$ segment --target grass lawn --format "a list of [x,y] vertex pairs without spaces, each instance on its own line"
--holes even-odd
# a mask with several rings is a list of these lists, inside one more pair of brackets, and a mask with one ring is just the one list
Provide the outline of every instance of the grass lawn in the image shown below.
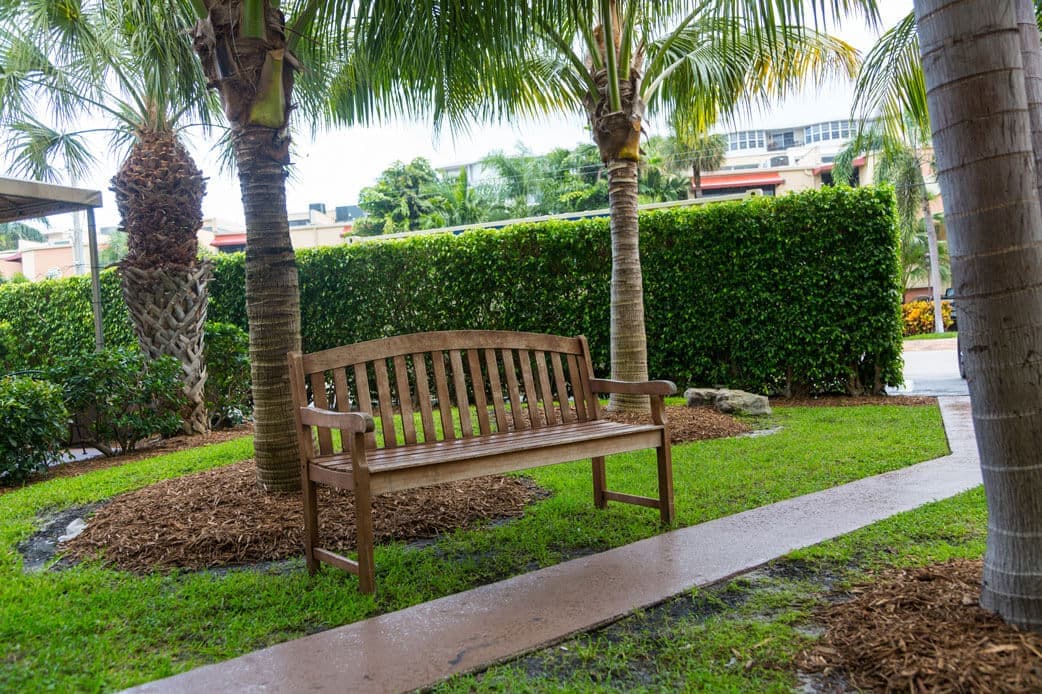
[[947,331],[949,332],[935,333],[925,333],[904,337],[905,341],[925,340],[944,339],[953,339],[957,337],[957,332],[953,331]]
[[789,692],[801,689],[794,662],[799,652],[813,643],[812,609],[825,603],[829,586],[841,587],[865,578],[869,570],[890,566],[921,566],[956,558],[981,558],[986,535],[986,507],[982,487],[902,514],[844,536],[788,555],[757,571],[707,589],[697,589],[597,631],[584,634],[481,673],[453,678],[435,689],[439,692],[565,692],[668,691]]
[[[589,464],[582,462],[530,471],[533,479],[553,495],[529,508],[522,520],[486,528],[458,531],[422,548],[389,543],[376,549],[378,595],[359,596],[355,577],[328,568],[309,579],[300,559],[263,571],[249,569],[141,576],[92,565],[25,575],[16,545],[29,536],[39,515],[104,499],[157,481],[251,457],[251,440],[243,439],[99,470],[76,478],[55,479],[0,495],[0,690],[110,690],[152,680],[309,633],[403,607],[558,562],[575,555],[614,547],[661,532],[655,511],[616,503],[603,512],[593,508]],[[673,447],[678,524],[689,525],[944,455],[947,447],[937,407],[865,406],[780,409],[763,425],[783,427],[779,433],[763,437],[704,441]],[[608,458],[609,488],[632,493],[655,494],[654,451]]]

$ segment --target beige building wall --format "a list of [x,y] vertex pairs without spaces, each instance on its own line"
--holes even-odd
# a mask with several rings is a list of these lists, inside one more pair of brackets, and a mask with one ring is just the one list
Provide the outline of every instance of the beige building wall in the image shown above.
[[294,250],[344,244],[343,233],[350,229],[350,225],[346,225],[342,223],[317,225],[302,227],[290,227],[291,244]]
[[[38,247],[24,247],[15,252],[21,256],[19,261],[0,261],[0,273],[6,279],[11,279],[19,272],[32,282],[50,278],[61,278],[73,276],[75,272],[73,250],[72,246],[40,246]],[[84,248],[84,258],[90,258],[86,248]],[[107,247],[107,243],[99,246],[99,251]],[[89,272],[89,266],[85,266],[84,273]]]

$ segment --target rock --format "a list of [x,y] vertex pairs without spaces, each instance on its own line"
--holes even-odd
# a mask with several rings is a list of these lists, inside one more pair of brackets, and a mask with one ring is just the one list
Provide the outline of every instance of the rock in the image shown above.
[[770,414],[771,410],[767,396],[758,395],[739,390],[704,388],[692,388],[685,391],[685,397],[689,407],[710,405],[722,413],[734,413],[752,415]]

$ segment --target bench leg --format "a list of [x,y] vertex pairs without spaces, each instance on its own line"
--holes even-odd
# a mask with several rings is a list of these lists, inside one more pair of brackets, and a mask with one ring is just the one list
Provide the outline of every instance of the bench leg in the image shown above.
[[304,534],[305,556],[307,568],[310,575],[314,575],[320,566],[314,555],[314,549],[317,544],[318,538],[317,493],[317,485],[305,475],[302,486],[304,510]]
[[357,538],[359,592],[365,594],[372,594],[375,590],[375,571],[373,554],[374,544],[372,517],[372,501],[367,478],[364,484],[356,484],[355,491]]
[[603,456],[592,458],[592,469],[594,500],[595,507],[599,509],[605,509],[607,506],[607,500],[605,495],[606,487],[606,477],[605,458]]
[[657,456],[659,491],[659,506],[662,524],[671,525],[675,520],[674,496],[670,441],[666,440],[656,451]]

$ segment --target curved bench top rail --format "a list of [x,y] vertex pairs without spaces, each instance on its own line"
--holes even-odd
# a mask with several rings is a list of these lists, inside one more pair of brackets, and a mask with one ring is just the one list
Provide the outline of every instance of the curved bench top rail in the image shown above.
[[548,334],[504,331],[458,330],[410,334],[378,339],[339,347],[303,355],[303,371],[308,374],[344,366],[410,354],[450,350],[487,349],[514,349],[578,355],[583,355],[582,337],[566,337]]

